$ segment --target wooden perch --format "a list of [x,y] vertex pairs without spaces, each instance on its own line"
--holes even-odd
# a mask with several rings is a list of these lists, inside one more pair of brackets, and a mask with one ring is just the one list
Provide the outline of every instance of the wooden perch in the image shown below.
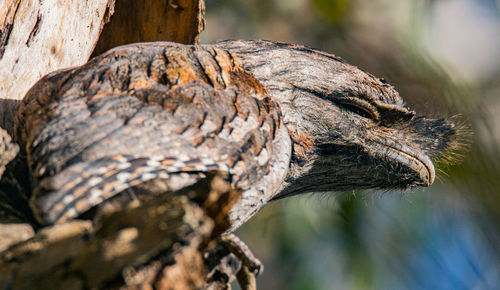
[[[231,278],[220,281],[222,275],[206,277],[214,266],[204,260],[203,253],[207,253],[217,245],[213,242],[228,226],[226,221],[228,211],[239,197],[240,192],[231,189],[230,184],[226,182],[223,176],[215,175],[207,178],[190,187],[177,192],[167,193],[139,205],[133,203],[126,209],[104,215],[93,224],[89,221],[77,220],[41,229],[33,238],[27,225],[19,224],[17,229],[12,226],[0,228],[0,235],[7,236],[7,232],[19,231],[26,240],[21,242],[14,240],[9,249],[1,253],[0,270],[0,284],[2,288],[27,289],[73,289],[137,287],[154,287],[158,289],[196,289],[209,288],[216,289],[230,282]],[[231,273],[226,275],[234,278],[240,264],[232,260],[228,262],[227,253],[219,251],[215,258]],[[237,266],[231,268],[228,263]],[[215,207],[222,210],[214,211]]]

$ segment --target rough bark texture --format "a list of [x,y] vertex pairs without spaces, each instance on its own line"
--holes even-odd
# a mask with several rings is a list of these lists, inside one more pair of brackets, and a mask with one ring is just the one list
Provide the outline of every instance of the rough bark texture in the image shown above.
[[[222,208],[235,202],[239,197],[239,192],[232,189],[222,176],[216,175],[205,179],[190,187],[174,193],[168,193],[142,204],[132,204],[126,209],[103,215],[94,225],[89,221],[73,221],[45,228],[33,236],[33,231],[29,225],[21,224],[0,227],[1,240],[0,249],[10,248],[1,253],[0,270],[0,284],[2,288],[27,289],[103,289],[133,288],[150,289],[194,289],[209,288],[215,285],[227,285],[231,280],[221,282],[220,278],[207,281],[207,276],[210,270],[201,255],[215,246],[212,240],[228,228],[227,211],[219,211],[214,214],[213,208]],[[216,254],[216,260],[220,261],[228,253]],[[234,277],[238,269],[229,269],[235,273],[228,275]],[[5,239],[11,236],[16,238]]]
[[0,7],[0,73],[1,125],[9,131],[12,125],[12,114],[16,107],[16,100],[21,100],[30,87],[40,78],[47,73],[60,68],[82,64],[87,61],[96,43],[102,29],[106,12],[114,2],[110,0],[88,1],[67,1],[47,0],[43,1],[23,0],[5,0]]

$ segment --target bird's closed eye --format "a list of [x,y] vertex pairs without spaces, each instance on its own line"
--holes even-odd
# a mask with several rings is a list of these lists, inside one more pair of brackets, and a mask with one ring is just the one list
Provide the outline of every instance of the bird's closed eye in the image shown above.
[[350,111],[359,115],[366,118],[373,119],[373,115],[367,110],[358,106],[351,104],[342,104],[342,107],[349,111]]
[[338,102],[338,105],[342,108],[346,110],[356,114],[362,117],[373,120],[373,121],[378,122],[379,118],[378,113],[373,106],[369,104],[364,102],[362,104],[358,104],[360,103],[349,100],[345,100],[347,101]]

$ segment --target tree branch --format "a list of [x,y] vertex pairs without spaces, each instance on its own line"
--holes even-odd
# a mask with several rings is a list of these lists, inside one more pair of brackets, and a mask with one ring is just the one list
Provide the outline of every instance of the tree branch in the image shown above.
[[[199,289],[209,287],[210,283],[223,284],[216,279],[206,282],[210,270],[201,256],[215,247],[214,241],[227,227],[227,211],[221,211],[213,215],[209,215],[210,207],[228,208],[239,198],[240,192],[232,189],[223,176],[215,175],[207,178],[190,187],[177,192],[167,193],[139,205],[133,203],[126,209],[104,215],[94,223],[88,221],[78,220],[43,228],[32,239],[25,225],[19,225],[19,231],[27,232],[22,236],[30,239],[21,242],[13,241],[8,250],[1,253],[0,270],[0,283],[3,287],[21,289],[44,289],[51,288],[68,289],[109,288],[154,286],[160,289]],[[4,236],[16,229],[0,227],[0,236]],[[233,279],[238,269],[230,269],[231,273],[228,283]],[[227,252],[215,257],[221,261]]]

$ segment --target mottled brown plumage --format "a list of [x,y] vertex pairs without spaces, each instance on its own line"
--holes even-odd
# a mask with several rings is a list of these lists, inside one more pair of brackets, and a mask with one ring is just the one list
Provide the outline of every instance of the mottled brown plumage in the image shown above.
[[16,123],[16,133],[31,170],[35,189],[32,199],[32,206],[41,223],[57,223],[76,217],[129,189],[142,196],[160,194],[168,190],[177,190],[193,183],[209,171],[228,171],[233,187],[243,190],[242,198],[232,210],[231,218],[234,230],[272,199],[305,192],[334,191],[362,188],[405,188],[413,186],[428,186],[434,181],[434,168],[429,158],[439,156],[450,147],[456,131],[450,123],[418,117],[405,107],[403,101],[393,87],[329,54],[300,46],[262,41],[229,41],[211,45],[190,46],[164,42],[134,44],[113,49],[82,66],[52,73],[43,78],[30,90],[20,107]]

